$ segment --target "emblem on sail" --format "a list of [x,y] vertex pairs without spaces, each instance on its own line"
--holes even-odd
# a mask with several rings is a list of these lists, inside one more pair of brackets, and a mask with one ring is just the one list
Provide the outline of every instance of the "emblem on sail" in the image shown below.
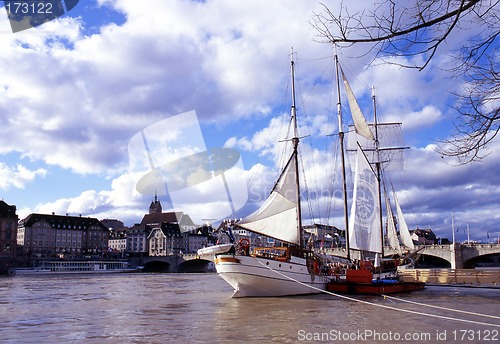
[[382,245],[379,233],[378,216],[380,211],[378,203],[377,190],[378,186],[376,177],[374,172],[361,148],[358,147],[356,158],[356,170],[354,183],[353,200],[352,207],[350,215],[349,228],[351,228],[349,242],[350,240],[350,248],[356,250],[382,253]]

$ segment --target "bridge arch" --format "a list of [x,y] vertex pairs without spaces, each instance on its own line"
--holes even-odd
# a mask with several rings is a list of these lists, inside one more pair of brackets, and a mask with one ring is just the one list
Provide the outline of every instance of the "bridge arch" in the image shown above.
[[427,254],[421,254],[418,260],[416,261],[415,266],[417,268],[451,268],[451,262],[448,260],[439,255]]
[[170,263],[160,260],[152,260],[145,263],[142,271],[145,272],[162,272],[162,273],[166,272],[170,272]]
[[490,254],[485,254],[470,258],[465,261],[464,262],[464,268],[473,268],[471,269],[478,267],[490,267],[488,266],[496,267],[500,266],[500,253],[488,253]]
[[[482,262],[489,257],[495,257],[496,255],[500,255],[500,244],[458,244],[450,245],[429,245],[424,247],[420,254],[423,255],[423,259],[425,260],[425,256],[437,257],[450,263],[450,265],[440,266],[438,267],[465,268],[475,268],[478,262]],[[492,260],[490,266],[500,266],[500,261],[497,257]]]
[[198,258],[200,259],[194,259],[186,260],[179,264],[177,268],[178,272],[193,273],[200,273],[211,272],[215,271],[215,267],[213,262],[210,260],[204,259]]

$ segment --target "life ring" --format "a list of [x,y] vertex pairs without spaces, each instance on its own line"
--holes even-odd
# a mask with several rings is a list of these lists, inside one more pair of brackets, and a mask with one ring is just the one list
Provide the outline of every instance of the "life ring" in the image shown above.
[[250,243],[249,239],[245,238],[243,238],[239,240],[239,242],[240,246],[244,249],[248,249],[250,247]]

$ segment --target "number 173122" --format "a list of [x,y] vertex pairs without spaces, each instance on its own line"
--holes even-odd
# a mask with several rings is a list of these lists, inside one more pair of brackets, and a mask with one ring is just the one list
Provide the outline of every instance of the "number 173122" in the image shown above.
[[53,5],[51,2],[37,1],[20,1],[18,2],[5,2],[5,6],[8,13],[15,14],[53,14]]

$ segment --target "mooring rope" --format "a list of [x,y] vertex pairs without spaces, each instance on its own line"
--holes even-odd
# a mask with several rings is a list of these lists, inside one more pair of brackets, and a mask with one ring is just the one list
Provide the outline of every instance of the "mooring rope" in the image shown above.
[[457,318],[422,312],[388,306],[354,298],[324,290],[302,282],[292,278],[268,266],[257,260],[258,263],[283,277],[300,284],[318,291],[324,293],[341,298],[352,301],[386,309],[413,314],[437,318],[454,321],[480,325],[496,327],[500,328],[500,324],[481,322],[470,320]]
[[385,298],[392,299],[400,301],[414,304],[422,306],[435,308],[444,310],[449,311],[462,313],[476,316],[493,318],[494,319],[500,319],[500,316],[496,316],[487,314],[476,313],[463,310],[455,309],[439,306],[434,305],[426,304],[419,302],[408,300],[384,294],[381,295]]

